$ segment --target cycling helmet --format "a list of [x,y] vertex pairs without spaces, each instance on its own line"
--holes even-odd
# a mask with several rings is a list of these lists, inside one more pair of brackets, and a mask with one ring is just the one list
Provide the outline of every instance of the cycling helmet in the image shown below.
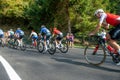
[[13,31],[13,29],[10,29],[10,31]]
[[100,12],[104,13],[104,10],[102,9],[97,9],[94,14],[95,15],[99,13]]
[[17,28],[17,30],[20,30],[22,28]]
[[41,28],[44,28],[45,26],[46,25],[41,25]]

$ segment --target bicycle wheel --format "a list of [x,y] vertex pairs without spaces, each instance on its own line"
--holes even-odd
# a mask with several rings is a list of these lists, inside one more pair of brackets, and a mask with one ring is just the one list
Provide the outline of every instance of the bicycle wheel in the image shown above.
[[18,49],[19,43],[16,39],[13,45],[14,48],[17,49]]
[[23,45],[20,47],[22,51],[25,51],[26,49],[26,44],[24,42]]
[[49,43],[48,48],[49,55],[50,54],[52,55],[55,54],[56,50],[56,45],[53,41],[53,43]]
[[12,48],[13,48],[13,45],[14,43],[12,39],[10,39],[9,41],[8,39],[7,46],[7,47]]
[[86,60],[89,64],[95,65],[99,65],[103,63],[105,61],[106,57],[106,53],[104,48],[103,47],[103,46],[95,44],[93,45],[89,45],[85,48],[84,52],[84,56]]
[[37,45],[37,49],[41,54],[44,50],[44,43],[40,41],[39,41]]
[[60,47],[59,50],[63,53],[67,53],[69,48],[68,49],[68,45],[66,41],[62,41],[62,42],[59,47]]

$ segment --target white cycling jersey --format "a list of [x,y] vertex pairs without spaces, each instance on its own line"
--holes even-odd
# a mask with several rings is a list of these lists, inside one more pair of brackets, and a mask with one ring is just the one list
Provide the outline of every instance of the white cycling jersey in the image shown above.
[[100,13],[100,17],[101,15],[99,22],[99,23],[103,24],[101,23],[107,24],[106,20],[107,14],[105,13]]
[[8,36],[13,35],[14,35],[14,31],[8,31]]
[[37,37],[37,33],[36,32],[32,32],[31,35],[32,36]]

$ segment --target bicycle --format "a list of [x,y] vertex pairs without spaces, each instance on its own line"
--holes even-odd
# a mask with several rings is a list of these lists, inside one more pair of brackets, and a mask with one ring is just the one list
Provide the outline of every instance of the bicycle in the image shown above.
[[67,41],[63,39],[60,41],[62,42],[57,45],[57,49],[61,51],[63,53],[67,53],[69,48],[68,45]]
[[[49,41],[46,42],[47,47],[48,49],[47,50],[49,53],[49,54],[53,55],[56,51],[56,46],[54,42],[53,43],[52,38],[50,38]],[[45,48],[44,41],[41,39],[38,40],[37,48],[40,53],[44,53],[42,52],[45,51]]]
[[26,51],[26,45],[23,41],[22,43],[23,44],[19,46],[19,42],[18,42],[17,38],[12,39],[14,38],[10,38],[8,41],[8,45],[7,43],[8,47],[16,49],[20,48],[20,49],[24,51],[25,49]]
[[91,36],[90,39],[92,41],[89,41],[94,43],[89,43],[91,44],[87,45],[84,51],[84,56],[86,60],[89,64],[95,65],[99,65],[103,63],[104,62],[106,58],[106,54],[109,54],[112,58],[113,62],[116,63],[120,62],[120,59],[119,54],[114,50],[116,49],[114,49],[109,45],[107,45],[105,41],[100,37],[102,36],[94,35],[96,36]]

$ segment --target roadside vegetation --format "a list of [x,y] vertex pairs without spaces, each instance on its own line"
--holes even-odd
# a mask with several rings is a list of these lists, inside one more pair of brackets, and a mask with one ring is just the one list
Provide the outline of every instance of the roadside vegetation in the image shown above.
[[99,8],[103,8],[106,12],[109,12],[114,13],[120,15],[120,0],[0,0],[0,28],[1,28],[5,31],[11,28],[15,29],[14,30],[18,27],[21,27],[28,35],[31,29],[33,29],[37,32],[39,32],[40,27],[43,23],[44,24],[50,29],[51,29],[54,27],[56,27],[62,31],[64,31],[63,32],[65,36],[67,32],[71,32],[75,35],[76,41],[76,42],[81,39],[81,41],[79,41],[80,43],[85,36],[87,34],[95,27],[96,23],[97,22],[95,17],[94,16],[94,11]]

